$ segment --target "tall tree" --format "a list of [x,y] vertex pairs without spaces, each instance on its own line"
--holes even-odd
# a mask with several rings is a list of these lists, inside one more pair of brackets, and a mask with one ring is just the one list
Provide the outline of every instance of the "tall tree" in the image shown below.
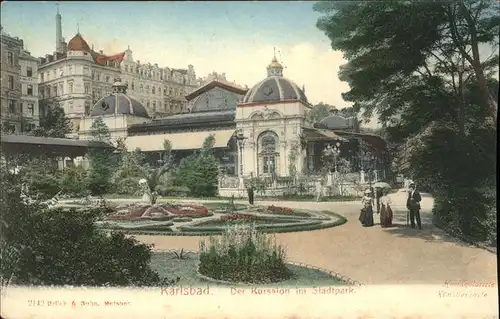
[[116,156],[111,149],[92,147],[92,144],[103,143],[111,144],[111,135],[109,129],[100,116],[94,120],[91,127],[91,136],[90,141],[91,143],[88,156],[90,166],[87,172],[87,184],[91,193],[94,195],[102,195],[110,192],[112,186],[110,182],[114,169],[114,163],[116,160]]
[[[399,1],[377,2],[322,2],[315,5],[316,10],[325,14],[318,22],[318,27],[325,32],[332,42],[333,49],[342,51],[349,62],[341,68],[340,77],[350,84],[351,90],[343,95],[345,99],[352,102],[357,110],[363,110],[364,117],[370,117],[373,112],[377,112],[382,122],[398,121],[400,114],[412,106],[407,102],[410,98],[419,99],[416,95],[429,94],[453,95],[457,102],[461,101],[465,83],[473,81],[478,83],[482,98],[480,106],[490,110],[490,116],[496,119],[496,107],[488,86],[488,80],[498,64],[498,55],[494,54],[489,57],[481,57],[479,45],[488,45],[498,48],[499,10],[499,2],[489,1],[467,0],[469,1],[431,2],[424,1],[404,2]],[[456,103],[459,107],[453,114],[460,127],[464,129],[464,115],[466,107],[463,103]]]
[[44,114],[40,114],[40,125],[34,129],[31,133],[35,136],[47,137],[60,138],[65,138],[67,134],[71,133],[72,129],[72,125],[70,121],[66,116],[64,111],[57,101],[53,100],[49,100],[45,99],[40,101],[40,110],[43,110]]
[[307,115],[307,119],[312,123],[316,123],[320,121],[324,118],[335,113],[337,111],[336,107],[331,105],[321,102],[313,106],[313,108],[309,111]]

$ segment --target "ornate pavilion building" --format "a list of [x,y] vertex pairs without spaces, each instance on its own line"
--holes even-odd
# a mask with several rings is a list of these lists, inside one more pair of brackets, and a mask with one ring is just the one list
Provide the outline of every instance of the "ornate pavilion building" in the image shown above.
[[306,116],[312,107],[302,89],[292,81],[283,76],[283,66],[274,58],[267,68],[267,77],[248,90],[216,79],[186,95],[188,112],[162,117],[151,118],[146,109],[139,101],[126,95],[127,85],[118,81],[114,85],[112,94],[97,101],[88,115],[82,118],[79,134],[80,139],[88,139],[90,132],[90,127],[95,117],[101,117],[109,127],[113,138],[125,138],[125,143],[129,151],[138,149],[149,154],[152,163],[160,162],[165,140],[170,140],[174,154],[178,160],[202,147],[205,139],[211,135],[215,140],[215,148],[221,162],[221,167],[227,176],[237,176],[236,181],[240,181],[251,176],[281,178],[290,176],[290,170],[293,166],[297,172],[307,171],[312,172],[318,171],[322,165],[322,157],[328,145],[333,145],[336,151],[335,155],[349,159],[357,171],[365,170],[371,164],[377,169],[377,163],[382,165],[385,142],[378,136],[360,133],[357,120],[332,115],[324,119],[319,123],[309,123]]

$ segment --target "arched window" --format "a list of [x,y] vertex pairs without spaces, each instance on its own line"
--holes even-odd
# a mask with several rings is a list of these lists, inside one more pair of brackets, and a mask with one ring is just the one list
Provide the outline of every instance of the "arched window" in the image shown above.
[[279,139],[276,133],[271,131],[267,131],[262,133],[259,137],[259,167],[260,167],[259,171],[264,174],[276,174],[279,170]]
[[142,94],[143,90],[143,84],[140,84],[140,91]]
[[152,90],[152,94],[155,94],[156,93],[156,89],[153,85]]
[[131,82],[131,89],[134,90],[135,90],[135,83],[133,82]]

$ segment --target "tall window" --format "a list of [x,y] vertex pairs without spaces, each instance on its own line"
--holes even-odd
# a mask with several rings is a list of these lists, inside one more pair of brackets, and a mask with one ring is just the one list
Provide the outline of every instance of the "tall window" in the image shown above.
[[261,171],[264,174],[272,174],[277,172],[277,167],[279,155],[279,143],[278,136],[273,131],[268,131],[261,134],[259,138],[259,152]]
[[89,94],[90,92],[90,84],[88,83],[84,83],[84,88],[85,94]]
[[131,89],[134,90],[135,90],[135,83],[133,82],[131,82]]
[[88,67],[84,67],[83,70],[83,74],[85,75],[89,75],[89,68]]
[[9,100],[9,112],[12,113],[16,113],[16,100]]
[[68,83],[69,93],[73,93],[73,82],[70,82]]
[[32,96],[33,96],[33,85],[28,85],[27,88],[27,95]]
[[44,82],[44,73],[40,73],[40,81],[43,82]]
[[155,94],[156,93],[156,89],[153,85],[152,90],[152,94]]
[[153,100],[152,105],[153,112],[156,112],[156,101],[154,101]]
[[26,76],[28,77],[32,77],[33,75],[33,71],[32,67],[27,67],[26,72]]
[[14,63],[14,59],[13,54],[12,52],[8,52],[8,62],[10,66],[11,64],[11,67]]
[[9,89],[12,90],[14,89],[14,77],[10,75],[8,77],[8,81]]

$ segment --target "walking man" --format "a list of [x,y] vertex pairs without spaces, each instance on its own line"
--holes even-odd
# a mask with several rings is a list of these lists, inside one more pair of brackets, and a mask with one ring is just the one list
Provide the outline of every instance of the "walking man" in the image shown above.
[[254,188],[253,184],[250,184],[250,185],[247,189],[249,204],[252,205],[254,204]]
[[421,197],[420,193],[416,190],[416,187],[414,183],[410,183],[409,188],[408,196],[406,206],[410,213],[410,217],[411,227],[415,229],[415,218],[419,229],[422,229],[421,225],[421,221],[420,212],[421,206],[420,208]]

